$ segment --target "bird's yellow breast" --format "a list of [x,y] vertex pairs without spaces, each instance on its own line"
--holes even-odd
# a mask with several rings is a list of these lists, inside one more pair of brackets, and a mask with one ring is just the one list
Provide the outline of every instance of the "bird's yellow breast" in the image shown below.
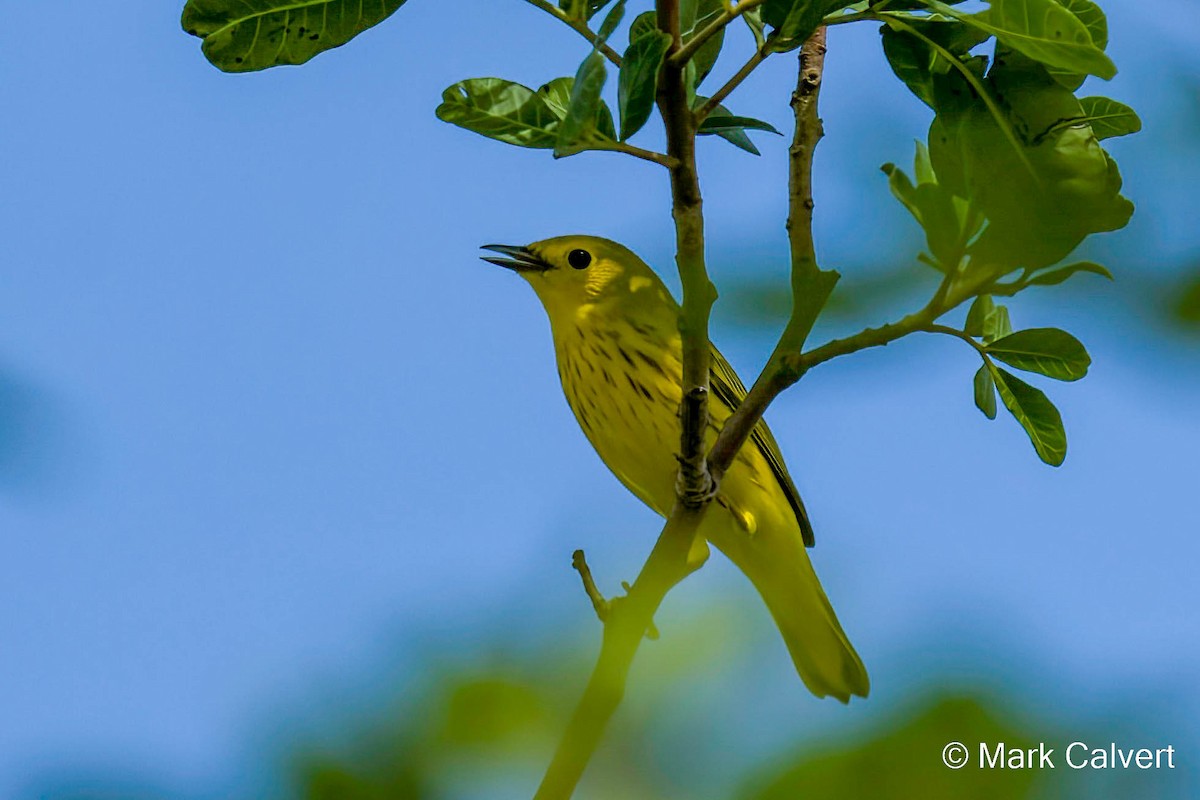
[[[566,398],[586,436],[609,469],[639,498],[660,514],[666,516],[674,504],[679,442],[678,409],[681,401],[682,351],[674,314],[663,314],[664,319],[628,318],[595,307],[574,315],[570,323],[553,325],[558,369]],[[723,479],[717,499],[745,532],[753,533],[765,516],[781,523],[795,525],[788,502],[764,457],[751,445],[745,447]],[[709,447],[731,413],[731,409],[714,396],[710,406]]]

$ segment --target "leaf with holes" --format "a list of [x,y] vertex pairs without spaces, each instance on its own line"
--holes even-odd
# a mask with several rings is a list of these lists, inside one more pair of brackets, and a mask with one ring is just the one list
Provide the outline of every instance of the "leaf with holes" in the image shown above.
[[1044,393],[1004,370],[989,364],[989,368],[1002,402],[1026,432],[1038,455],[1044,463],[1054,466],[1060,466],[1065,459],[1067,448],[1066,436],[1060,413]]
[[186,32],[202,39],[202,52],[213,65],[225,72],[250,72],[281,65],[303,64],[321,52],[341,46],[365,30],[380,23],[398,9],[406,0],[377,0],[365,5],[354,0],[188,0],[182,14],[181,25]]
[[1055,328],[1035,328],[1016,332],[993,341],[986,346],[986,352],[994,358],[1019,369],[1038,373],[1057,380],[1074,381],[1085,377],[1091,363],[1091,359],[1084,346],[1078,339],[1066,332]]
[[[1091,0],[1056,0],[1059,4],[1075,15],[1086,27],[1093,42],[1100,50],[1105,50],[1108,43],[1108,28],[1106,16],[1101,8]],[[1078,89],[1087,77],[1083,74],[1055,67],[1047,67],[1048,71],[1057,82],[1072,91]]]
[[555,147],[562,118],[545,97],[522,85],[498,78],[465,79],[443,91],[443,101],[436,111],[437,118],[490,138],[523,147],[548,149]]

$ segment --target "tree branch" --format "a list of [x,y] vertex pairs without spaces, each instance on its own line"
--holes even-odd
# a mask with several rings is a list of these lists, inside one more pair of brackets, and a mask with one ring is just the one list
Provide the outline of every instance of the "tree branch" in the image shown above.
[[[591,43],[595,44],[597,36],[589,27],[585,21],[573,18],[560,9],[549,0],[524,0],[528,3],[538,8],[554,17],[570,27],[577,32]],[[619,68],[622,62],[620,55],[613,50],[607,43],[602,43],[598,49],[610,62]]]
[[718,477],[724,472],[776,396],[800,379],[805,370],[800,357],[805,340],[840,276],[835,271],[822,271],[817,264],[812,228],[814,203],[812,189],[812,171],[815,148],[824,134],[818,106],[826,49],[826,32],[824,27],[817,29],[800,50],[797,84],[791,99],[795,122],[793,141],[789,150],[789,211],[787,225],[791,263],[792,310],[787,324],[768,363],[743,401],[727,421],[710,454],[710,467]]
[[533,800],[569,800],[596,748],[609,721],[623,698],[628,675],[633,659],[642,640],[652,628],[654,615],[667,593],[701,565],[688,563],[687,556],[703,514],[677,502],[644,566],[625,597],[615,598],[608,604],[600,653],[587,685]]
[[[598,661],[534,800],[569,800],[607,725],[622,698],[633,658],[667,592],[701,565],[687,561],[702,518],[715,491],[704,448],[704,435],[708,426],[708,396],[710,359],[708,331],[710,312],[717,295],[706,270],[702,202],[695,160],[695,121],[688,102],[684,64],[669,60],[663,66],[657,101],[667,132],[667,154],[674,160],[670,172],[676,239],[677,265],[683,287],[683,299],[679,322],[683,354],[683,371],[677,500],[646,563],[625,597],[610,602]],[[658,0],[657,11],[658,27],[672,36],[671,51],[678,52],[681,47],[679,0]]]

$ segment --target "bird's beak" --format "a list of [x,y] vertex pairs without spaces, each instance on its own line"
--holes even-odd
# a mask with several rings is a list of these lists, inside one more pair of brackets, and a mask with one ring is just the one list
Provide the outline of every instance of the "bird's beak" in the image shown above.
[[488,256],[480,256],[484,261],[507,268],[519,273],[534,272],[543,272],[551,268],[551,265],[534,255],[527,247],[492,244],[482,246],[482,249],[496,252],[509,257],[503,258]]

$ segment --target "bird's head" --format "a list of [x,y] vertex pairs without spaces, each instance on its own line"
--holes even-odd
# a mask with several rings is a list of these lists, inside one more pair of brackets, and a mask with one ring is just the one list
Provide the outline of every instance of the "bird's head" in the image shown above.
[[484,256],[484,260],[515,271],[530,283],[553,321],[562,320],[599,308],[627,309],[644,301],[664,307],[674,307],[674,302],[659,278],[640,258],[627,248],[613,241],[593,236],[569,235],[544,240],[525,246],[487,245],[483,247],[504,257]]

